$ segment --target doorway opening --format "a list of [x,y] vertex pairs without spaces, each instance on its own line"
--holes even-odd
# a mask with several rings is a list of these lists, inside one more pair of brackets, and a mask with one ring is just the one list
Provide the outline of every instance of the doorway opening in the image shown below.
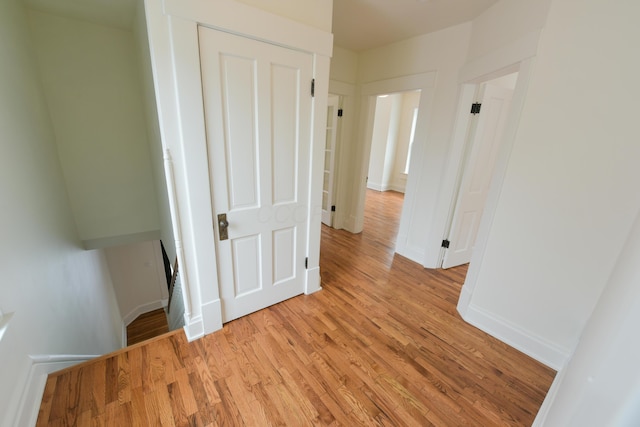
[[[365,214],[374,214],[369,210],[384,208],[385,204],[402,206],[407,181],[419,110],[421,90],[407,91],[376,95],[370,144],[365,203]],[[392,223],[399,223],[401,210],[401,209],[389,209],[386,214],[390,215],[393,211]],[[387,193],[375,196],[374,192]],[[395,236],[391,245],[395,246]],[[376,202],[372,202],[372,198],[376,198]]]
[[[518,77],[518,71],[476,84],[474,101],[470,109],[466,135],[457,181],[456,189],[453,196],[441,253],[440,264],[443,269],[470,263],[481,221],[502,143],[507,121],[511,111],[511,102]],[[468,108],[465,104],[459,108]]]

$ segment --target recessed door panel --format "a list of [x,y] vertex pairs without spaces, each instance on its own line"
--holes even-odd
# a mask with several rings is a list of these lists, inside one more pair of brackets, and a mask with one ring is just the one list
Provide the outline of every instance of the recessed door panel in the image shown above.
[[256,94],[256,82],[257,64],[255,59],[238,57],[231,55],[221,55],[222,74],[221,79],[225,138],[224,136],[228,178],[229,210],[248,207],[254,207],[258,205],[259,185],[257,178],[258,165],[257,160],[258,136]]
[[295,240],[296,230],[293,226],[282,230],[277,230],[273,232],[273,284],[276,285],[295,276],[295,252],[296,238]]
[[299,70],[274,64],[271,69],[272,81],[272,93],[277,95],[272,98],[272,124],[273,150],[272,154],[273,166],[273,205],[285,202],[295,202],[297,182],[297,170],[298,134],[297,123],[298,119],[297,115],[300,83]]
[[255,235],[231,240],[232,250],[234,278],[234,289],[236,298],[252,292],[259,291],[262,287],[262,278],[260,273],[261,255],[260,235]]

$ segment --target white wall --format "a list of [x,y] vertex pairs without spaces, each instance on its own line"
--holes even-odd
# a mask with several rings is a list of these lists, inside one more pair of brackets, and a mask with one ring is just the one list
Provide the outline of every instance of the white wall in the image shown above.
[[394,155],[397,129],[397,112],[400,99],[400,95],[395,94],[377,98],[371,145],[371,151],[369,161],[367,187],[379,191],[387,191],[389,186],[389,171],[392,159],[389,159],[389,155]]
[[468,56],[468,62],[487,55],[491,55],[500,48],[507,46],[533,32],[537,32],[544,27],[551,0],[501,0],[472,21],[472,35],[470,41]]
[[405,169],[409,148],[413,119],[414,109],[419,107],[420,95],[420,91],[414,91],[410,92],[406,92],[402,94],[402,101],[395,156],[390,183],[390,188],[403,193],[405,192],[407,176],[405,173]]
[[575,427],[618,426],[632,427],[640,425],[640,371],[637,364],[640,359],[640,342],[638,338],[638,326],[640,322],[640,263],[640,216],[638,216],[606,287],[583,332],[574,355],[560,378],[554,381],[553,391],[547,397],[534,425]]
[[406,177],[404,170],[408,153],[414,109],[418,107],[420,99],[420,90],[391,94],[386,97],[377,97],[369,163],[367,187],[378,191],[386,191],[391,190],[405,193]]
[[5,313],[14,313],[0,344],[0,425],[13,426],[16,406],[24,387],[31,364],[28,354],[100,354],[117,349],[120,343],[121,331],[120,318],[105,259],[102,251],[84,251],[80,247],[56,150],[55,139],[32,52],[26,14],[17,0],[0,1],[0,130],[3,152],[0,158],[0,195],[3,199],[2,220],[3,224],[0,242],[0,269],[2,276],[0,287],[0,309]]
[[476,282],[465,285],[466,290],[473,292],[470,306],[565,357],[573,351],[588,318],[596,304],[640,206],[640,170],[637,165],[640,154],[639,133],[635,118],[639,93],[636,81],[640,68],[640,60],[633,54],[640,31],[634,19],[640,12],[640,4],[629,1],[617,2],[615,7],[604,1],[555,0],[551,7],[511,155]]
[[107,239],[106,244],[114,243],[109,238],[140,240],[158,237],[159,224],[158,211],[148,146],[135,40],[131,31],[48,14],[32,10],[29,14],[31,29],[46,97],[57,141],[58,150],[80,238],[90,247],[102,246],[100,239]]
[[352,84],[356,84],[358,79],[358,54],[347,49],[342,48],[338,46],[334,46],[333,51],[333,55],[331,59],[330,72],[330,76],[331,80]]
[[156,240],[120,246],[106,248],[105,253],[110,272],[117,301],[124,324],[128,325],[140,315],[158,308],[166,306],[168,298],[168,290],[160,246],[160,242]]

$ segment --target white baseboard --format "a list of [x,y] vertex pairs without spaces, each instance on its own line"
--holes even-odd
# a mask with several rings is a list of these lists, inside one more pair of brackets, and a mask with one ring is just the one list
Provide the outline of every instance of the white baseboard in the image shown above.
[[321,286],[320,269],[319,267],[316,267],[306,270],[306,279],[305,294],[308,295],[316,292],[322,289]]
[[548,414],[554,402],[556,396],[564,377],[566,373],[566,366],[559,370],[534,420],[532,427],[543,427],[545,423]]
[[34,426],[36,422],[48,374],[93,359],[99,355],[30,355],[31,365],[27,378],[19,403],[17,414],[14,425],[17,426]]
[[204,326],[203,321],[201,316],[197,316],[192,318],[188,318],[185,313],[185,326],[183,327],[186,336],[189,342],[193,341],[203,336],[204,336]]
[[162,299],[143,304],[136,307],[123,318],[123,322],[125,327],[132,323],[136,318],[142,314],[158,309],[166,307],[168,303],[168,299]]
[[373,190],[383,192],[381,191],[386,191],[388,190],[388,186],[377,183],[376,183],[369,181],[367,183],[367,188]]
[[220,298],[212,301],[202,304],[203,332],[205,335],[216,331],[222,329],[222,308]]
[[464,320],[505,343],[513,347],[549,367],[557,371],[565,365],[569,359],[570,352],[528,331],[524,330],[500,317],[470,303],[465,309],[459,311]]
[[396,253],[405,257],[423,266],[425,255],[424,249],[419,248],[410,246],[406,244],[407,237],[400,234],[396,240]]
[[405,194],[406,186],[400,185],[399,185],[392,184],[388,186],[388,190],[389,190],[397,192]]

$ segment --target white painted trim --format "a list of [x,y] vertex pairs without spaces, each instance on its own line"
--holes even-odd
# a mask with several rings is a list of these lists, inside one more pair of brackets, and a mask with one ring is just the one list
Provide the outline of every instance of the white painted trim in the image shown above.
[[[307,206],[308,211],[307,224],[307,237],[306,241],[308,262],[306,273],[304,277],[304,292],[309,293],[319,289],[319,273],[321,234],[322,194],[323,189],[327,115],[329,83],[330,58],[322,55],[314,55],[313,71],[315,80],[315,95],[312,99],[312,105],[310,129],[310,170]],[[316,274],[309,274],[312,270]]]
[[372,181],[368,181],[367,184],[367,188],[372,190],[381,192],[392,191],[403,193],[405,192],[405,188],[399,185],[395,185],[390,183],[385,185],[371,182]]
[[[448,210],[446,221],[442,223],[442,215],[436,215],[432,229],[437,230],[442,229],[444,224],[442,236],[442,240],[447,239],[449,236],[454,212],[460,184],[464,169],[464,158],[469,132],[471,121],[469,107],[475,99],[477,90],[477,84],[463,84],[460,89],[458,99],[458,104],[451,141],[448,151],[448,156],[442,179],[437,203],[442,206],[448,205]],[[437,262],[433,265],[433,260],[429,257],[425,257],[422,262],[425,266],[441,268],[444,254],[444,250],[439,250]]]
[[136,307],[123,318],[123,323],[125,327],[131,324],[136,318],[142,314],[161,308],[165,308],[168,303],[168,299],[162,299],[143,304]]
[[511,105],[511,115],[507,122],[502,145],[494,169],[494,173],[486,201],[469,267],[463,288],[464,299],[461,297],[458,303],[458,309],[461,313],[465,311],[464,305],[470,304],[483,260],[502,187],[512,149],[515,142],[518,127],[528,88],[535,58],[523,61],[520,65],[518,78]]
[[545,425],[546,419],[553,404],[560,388],[567,370],[565,365],[563,368],[559,370],[536,416],[532,425],[532,427],[542,427]]
[[382,192],[386,191],[390,188],[389,187],[388,185],[384,185],[379,183],[375,183],[371,181],[368,181],[367,184],[367,188],[375,191]]
[[568,349],[562,348],[529,331],[525,330],[510,322],[471,303],[466,308],[464,315],[462,316],[465,321],[477,327],[490,335],[528,355],[538,361],[553,369],[558,370],[566,364],[569,359],[570,353]]
[[435,86],[436,76],[436,72],[427,72],[412,75],[387,79],[370,82],[362,85],[361,94],[364,96],[371,96],[397,92],[403,92],[416,90],[426,88],[431,88]]
[[186,336],[189,342],[195,340],[204,336],[204,324],[201,316],[194,317],[188,318],[185,314],[185,326],[183,327]]
[[222,329],[222,308],[220,298],[212,301],[202,304],[203,328],[203,332],[205,335],[214,332],[214,331]]
[[59,370],[96,358],[99,355],[30,355],[31,364],[18,405],[17,411],[13,425],[18,426],[34,426],[36,423],[48,375]]
[[[360,95],[360,116],[358,137],[359,147],[356,147],[354,162],[357,166],[354,178],[354,197],[352,209],[353,227],[347,230],[358,233],[362,231],[364,220],[364,209],[366,181],[370,157],[371,145],[375,108],[375,96],[384,94],[417,90],[421,90],[418,125],[416,129],[415,142],[411,159],[417,159],[422,158],[421,154],[427,139],[427,118],[430,114],[437,72],[432,71],[412,75],[370,82],[362,85]],[[410,172],[407,181],[398,237],[396,241],[396,252],[417,262],[422,263],[423,256],[418,261],[414,258],[415,252],[408,248],[406,241],[414,203],[417,192],[416,184],[420,174],[420,165],[414,164]]]
[[322,290],[321,284],[320,267],[316,267],[312,268],[306,270],[306,279],[305,294],[308,295],[316,292]]
[[[171,15],[227,32],[286,47],[327,56],[331,56],[333,48],[333,37],[331,33],[297,22],[233,0],[164,0],[164,14]],[[299,37],[304,33],[306,37]]]

